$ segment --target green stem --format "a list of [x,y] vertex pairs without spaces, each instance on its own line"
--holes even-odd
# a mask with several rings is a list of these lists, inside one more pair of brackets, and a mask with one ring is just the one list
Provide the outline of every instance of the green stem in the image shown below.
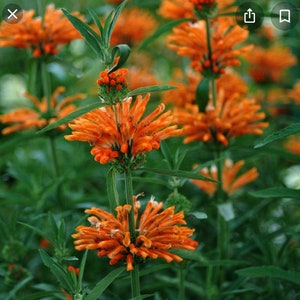
[[[228,223],[221,214],[219,210],[217,212],[217,226],[218,238],[217,242],[218,248],[218,260],[224,260],[228,258],[229,240],[229,236],[228,229],[229,231]],[[222,176],[224,163],[223,151],[219,149],[217,151],[217,171],[218,175],[217,179],[218,181],[217,196],[217,201],[218,205],[224,204],[225,201],[224,196]],[[219,271],[219,286],[224,282],[225,275],[224,268],[220,266]]]
[[47,68],[47,63],[44,61],[42,61],[41,64],[41,73],[43,89],[43,96],[46,97],[47,105],[47,115],[51,116],[51,109],[52,111],[51,104],[51,90],[50,85],[51,87],[50,80],[50,79]]
[[[125,185],[126,201],[127,204],[131,205],[132,209],[130,210],[129,217],[129,229],[131,238],[131,242],[135,243],[134,242],[136,237],[135,223],[134,216],[134,208],[133,193],[132,178],[132,174],[130,169],[129,169],[124,172]],[[132,297],[136,297],[140,296],[140,281],[139,270],[139,266],[136,262],[134,265],[134,269],[130,272],[131,276],[131,281]]]
[[178,270],[179,284],[179,291],[178,300],[185,300],[185,272],[184,268],[180,265]]
[[216,85],[215,78],[211,78],[211,83],[212,95],[212,99],[213,105],[216,109],[217,103],[217,96]]
[[[59,167],[58,163],[57,154],[55,143],[55,138],[51,136],[49,137],[50,143],[50,147],[52,158],[53,166],[53,170],[55,181],[60,179],[60,174]],[[62,208],[63,206],[63,202],[61,196],[61,186],[60,182],[57,182],[56,196],[59,203]]]
[[[208,55],[208,59],[212,62],[212,50],[211,39],[210,20],[208,16],[207,15],[205,19],[206,27],[206,38]],[[217,101],[216,86],[214,77],[211,78],[211,82],[212,98],[213,106],[216,107]]]
[[120,205],[119,199],[119,195],[117,189],[116,176],[116,172],[114,168],[113,167],[108,171],[107,176],[107,191],[110,208],[111,212],[114,213],[117,206]]

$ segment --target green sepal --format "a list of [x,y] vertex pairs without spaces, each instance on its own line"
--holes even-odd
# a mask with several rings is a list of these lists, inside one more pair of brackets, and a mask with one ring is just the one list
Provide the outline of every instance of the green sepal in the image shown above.
[[205,112],[206,110],[207,105],[209,101],[209,87],[210,79],[206,77],[204,77],[199,83],[196,89],[196,104],[198,105],[200,113],[201,112]]

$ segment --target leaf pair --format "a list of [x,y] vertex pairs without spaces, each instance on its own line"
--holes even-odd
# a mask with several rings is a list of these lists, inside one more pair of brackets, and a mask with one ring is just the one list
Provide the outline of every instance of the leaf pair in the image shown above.
[[[78,18],[70,14],[67,10],[63,9],[62,10],[65,15],[73,25],[80,33],[89,45],[99,57],[102,63],[107,66],[110,67],[109,72],[115,71],[121,67],[125,63],[129,56],[130,52],[130,47],[125,44],[121,44],[114,47],[110,47],[110,42],[114,27],[119,16],[123,8],[126,4],[127,0],[124,0],[116,9],[111,12],[105,20],[103,26],[98,17],[94,11],[88,10],[94,22],[98,29],[99,34],[94,31],[91,27]],[[118,56],[119,58],[115,65],[113,65],[114,61]]]

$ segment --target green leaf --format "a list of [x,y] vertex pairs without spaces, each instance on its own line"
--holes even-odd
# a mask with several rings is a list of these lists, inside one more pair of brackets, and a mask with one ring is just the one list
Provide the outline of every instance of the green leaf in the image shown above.
[[145,294],[143,295],[138,296],[128,299],[131,300],[142,300],[147,298],[152,297],[155,295],[153,294]]
[[125,267],[119,267],[111,272],[101,280],[97,283],[93,290],[89,293],[89,295],[85,297],[85,300],[94,300],[98,299],[110,284],[125,270]]
[[94,30],[85,23],[76,17],[71,15],[67,10],[63,9],[61,10],[73,25],[80,33],[82,35],[89,45],[101,59],[102,57],[102,47],[103,49],[102,43],[100,38]]
[[133,177],[132,180],[136,182],[149,183],[153,184],[162,185],[168,187],[169,189],[173,189],[172,188],[167,182],[156,178],[142,177]]
[[25,278],[16,284],[13,288],[9,293],[7,297],[4,300],[16,299],[16,293],[23,288],[24,288],[29,281],[33,280],[33,277],[31,276],[26,278]]
[[115,65],[107,72],[110,73],[114,71],[115,71],[124,65],[128,58],[130,54],[131,49],[130,48],[127,44],[122,44],[115,46],[111,51],[113,59],[114,58],[116,58],[118,54],[119,58],[119,59],[116,65]]
[[[103,38],[103,26],[102,26],[98,16],[92,9],[88,9],[89,12],[94,22],[99,30],[99,32],[102,38]],[[101,38],[100,41],[102,42]],[[104,46],[103,43],[102,45]]]
[[22,297],[18,298],[18,300],[38,300],[46,298],[52,296],[56,296],[58,293],[61,294],[61,291],[42,291],[40,292],[32,293],[32,294]]
[[300,132],[300,123],[294,123],[283,129],[273,133],[265,138],[265,139],[257,143],[254,147],[255,148],[259,148],[264,146],[277,140],[279,140],[291,135],[295,134],[299,132]]
[[104,104],[99,101],[96,102],[91,104],[90,104],[79,109],[71,113],[65,117],[59,120],[48,125],[36,133],[41,134],[51,130],[54,129],[59,126],[67,123],[75,119],[88,112],[103,106],[105,106],[105,104]]
[[129,97],[142,94],[144,93],[159,92],[167,90],[169,90],[177,88],[177,87],[169,85],[153,85],[155,86],[151,86],[138,88],[129,92],[128,94],[128,98]]
[[112,36],[113,29],[118,18],[122,10],[127,3],[127,0],[126,0],[122,2],[117,8],[111,21],[108,26],[108,31],[104,30],[105,34],[105,39],[107,43],[106,45],[109,46],[110,42],[111,34]]
[[196,104],[198,105],[200,113],[201,112],[205,112],[207,104],[208,104],[209,100],[209,86],[210,80],[208,77],[204,77],[199,83],[196,89]]
[[161,151],[164,156],[165,160],[167,161],[168,167],[171,170],[175,168],[175,164],[173,160],[173,156],[169,147],[166,141],[162,141],[160,145],[160,147]]
[[78,279],[78,283],[77,292],[83,291],[82,290],[82,286],[83,276],[85,268],[86,261],[88,252],[87,248],[82,258],[79,270]]
[[183,19],[171,21],[170,22],[163,25],[156,31],[155,30],[154,34],[144,40],[141,44],[139,48],[139,50],[146,47],[147,46],[152,42],[163,34],[169,31],[174,27],[184,22],[194,21],[196,19],[192,18],[183,18]]
[[67,290],[67,292],[71,292],[76,288],[72,286],[72,282],[70,276],[64,268],[56,262],[53,258],[48,255],[46,251],[39,249],[39,251],[41,259],[45,266],[47,266],[60,283],[61,284],[63,288]]
[[261,277],[265,277],[279,279],[285,280],[296,284],[300,284],[300,274],[299,272],[289,271],[273,266],[262,266],[258,267],[252,267],[241,269],[236,271],[236,273],[242,276],[245,276],[254,278]]
[[147,167],[143,167],[136,170],[152,173],[153,173],[170,176],[180,177],[184,178],[201,180],[208,181],[216,182],[216,181],[210,178],[208,178],[200,174],[192,172],[179,170],[170,170],[151,168]]
[[282,197],[295,198],[299,200],[300,200],[300,190],[291,189],[282,187],[271,187],[273,188],[268,188],[263,190],[252,192],[250,192],[250,195],[260,198],[273,198]]

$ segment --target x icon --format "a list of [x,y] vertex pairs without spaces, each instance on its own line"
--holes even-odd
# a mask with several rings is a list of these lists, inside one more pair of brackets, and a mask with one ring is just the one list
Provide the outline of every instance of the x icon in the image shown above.
[[[2,9],[2,19],[6,22],[10,24],[15,24],[21,21],[23,14],[22,8],[18,5],[13,3],[11,3],[7,5]],[[1,0],[0,1],[1,3]]]
[[17,9],[16,9],[12,12],[9,8],[8,11],[10,14],[7,18],[8,20],[12,18],[13,16],[16,20],[17,19],[19,18],[14,14],[19,10]]

